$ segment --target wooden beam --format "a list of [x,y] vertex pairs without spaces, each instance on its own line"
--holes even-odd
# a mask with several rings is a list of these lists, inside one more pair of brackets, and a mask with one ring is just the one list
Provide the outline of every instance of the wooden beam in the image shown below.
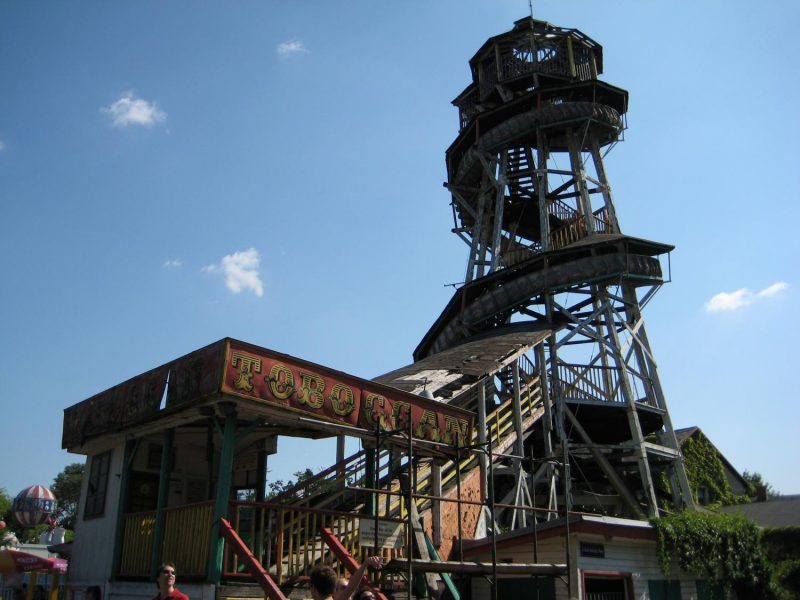
[[[495,567],[492,563],[476,562],[437,561],[433,560],[411,559],[411,565],[414,571],[423,572],[470,574],[471,575],[491,575],[496,567],[496,574],[507,575],[530,575],[553,576],[564,576],[567,572],[566,564],[514,563],[498,563]],[[410,562],[402,558],[395,558],[386,565],[385,569],[391,571],[407,571]]]

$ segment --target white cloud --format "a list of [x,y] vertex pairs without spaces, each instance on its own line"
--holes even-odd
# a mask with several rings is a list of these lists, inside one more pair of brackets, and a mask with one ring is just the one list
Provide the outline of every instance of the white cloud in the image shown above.
[[777,282],[764,289],[755,293],[746,288],[742,288],[732,292],[721,292],[713,296],[705,305],[706,310],[709,312],[737,310],[752,303],[761,298],[769,297],[775,295],[788,288],[788,284],[784,282]]
[[263,285],[260,279],[258,269],[260,265],[260,253],[254,248],[224,256],[218,264],[208,265],[202,269],[206,272],[224,274],[226,286],[234,293],[239,293],[245,290],[249,290],[259,297],[263,297]]
[[162,266],[165,268],[177,268],[181,267],[183,263],[180,259],[171,259],[165,261]]
[[127,92],[109,106],[101,108],[102,112],[109,115],[112,121],[113,127],[125,127],[131,125],[140,125],[149,127],[161,122],[165,121],[167,117],[166,113],[159,108],[156,102],[151,102],[137,97],[131,92]]
[[782,282],[777,282],[771,285],[757,293],[757,297],[767,297],[772,296],[788,288],[788,283]]
[[277,46],[277,52],[280,57],[287,57],[297,54],[305,54],[309,52],[301,41],[294,40],[283,42]]

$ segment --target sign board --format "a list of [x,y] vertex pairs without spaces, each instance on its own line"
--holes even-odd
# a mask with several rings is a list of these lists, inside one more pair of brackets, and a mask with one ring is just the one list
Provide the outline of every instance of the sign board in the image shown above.
[[[378,520],[378,547],[386,549],[397,548],[401,547],[404,543],[405,539],[403,523],[394,522],[390,521]],[[374,518],[361,518],[359,521],[359,546],[374,547],[375,543],[375,524],[376,522]]]
[[289,356],[233,340],[228,340],[222,386],[223,393],[254,400],[319,419],[363,429],[368,432],[401,430],[407,431],[410,423],[414,439],[430,441],[452,447],[465,447],[469,442],[473,425],[472,413],[443,403],[359,378]]
[[174,413],[178,410],[211,402],[223,395],[231,399],[241,398],[260,403],[269,408],[360,429],[367,435],[376,431],[411,431],[414,440],[438,443],[444,452],[469,445],[474,424],[471,412],[413,394],[237,340],[226,338],[169,363],[133,378],[65,410],[62,444],[64,448],[82,446],[87,438],[152,422],[163,412]]

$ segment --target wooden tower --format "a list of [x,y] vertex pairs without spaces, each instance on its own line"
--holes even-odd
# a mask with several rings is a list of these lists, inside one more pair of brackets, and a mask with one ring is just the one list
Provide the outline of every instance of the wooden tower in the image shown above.
[[547,411],[525,443],[542,461],[527,477],[535,492],[552,506],[557,498],[578,510],[630,517],[656,516],[666,507],[692,506],[691,493],[640,311],[664,282],[661,260],[673,246],[627,236],[620,227],[602,159],[624,131],[628,92],[598,80],[603,68],[602,47],[583,33],[524,17],[510,31],[488,39],[470,61],[472,81],[452,103],[459,108],[460,133],[445,154],[456,233],[469,247],[464,284],[415,351],[415,361],[473,339],[515,330],[551,332],[532,354],[540,372]]

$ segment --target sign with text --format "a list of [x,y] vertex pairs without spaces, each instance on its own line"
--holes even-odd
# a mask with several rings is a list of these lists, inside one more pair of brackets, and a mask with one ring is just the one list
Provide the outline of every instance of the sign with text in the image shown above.
[[470,412],[399,390],[364,380],[317,365],[230,339],[226,355],[222,392],[253,399],[294,411],[306,413],[316,418],[363,429],[368,432],[401,430],[405,432],[409,429],[409,419],[414,439],[439,443],[454,447],[463,447],[469,442],[473,424]]
[[273,408],[359,429],[366,435],[381,431],[411,431],[413,440],[439,443],[444,451],[466,446],[471,440],[473,417],[471,412],[413,394],[236,340],[226,338],[113,387],[65,410],[62,443],[63,448],[82,446],[87,439],[114,431],[121,431],[153,421],[163,413],[175,414],[183,409],[216,401],[220,394],[252,400]]
[[[378,522],[378,548],[383,548],[388,549],[401,547],[405,539],[403,523],[380,520]],[[374,518],[361,518],[359,521],[359,546],[375,547],[375,524],[376,522]]]

